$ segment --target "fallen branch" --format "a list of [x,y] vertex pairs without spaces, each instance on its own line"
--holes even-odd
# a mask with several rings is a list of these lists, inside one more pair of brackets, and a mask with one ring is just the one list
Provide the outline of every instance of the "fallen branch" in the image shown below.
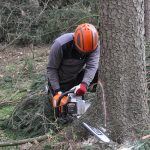
[[150,138],[150,134],[142,137],[143,140],[148,139]]
[[11,105],[16,104],[16,102],[10,101],[3,101],[1,102],[0,103],[0,107],[2,107],[6,105]]
[[35,141],[40,142],[49,138],[51,137],[48,135],[44,135],[42,136],[31,138],[20,140],[11,141],[3,142],[0,143],[0,147],[13,146],[24,144],[30,142],[30,143],[34,143]]

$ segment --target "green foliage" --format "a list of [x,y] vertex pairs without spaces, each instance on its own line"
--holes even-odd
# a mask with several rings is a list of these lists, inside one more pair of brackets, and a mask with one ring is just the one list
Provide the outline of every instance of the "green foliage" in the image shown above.
[[35,73],[36,67],[35,68],[35,63],[33,59],[29,57],[28,57],[24,59],[23,62],[23,67],[21,68],[20,75],[22,77],[26,77],[24,76],[28,77],[32,77],[33,73]]
[[49,101],[49,97],[45,94],[36,93],[35,95],[30,95],[32,96],[22,99],[17,105],[14,110],[9,119],[4,122],[2,126],[4,128],[11,129],[12,131],[16,131],[17,129],[17,133],[15,132],[13,133],[17,136],[14,137],[19,137],[20,139],[20,135],[23,137],[32,137],[44,134],[48,132],[50,127],[50,129],[55,131],[55,133],[58,129],[59,128],[55,122],[53,122],[54,116],[53,118],[53,113],[50,106]]
[[[0,98],[3,100],[14,100],[14,101],[18,100],[27,95],[27,92],[30,91],[30,87],[32,83],[31,82],[29,79],[34,77],[35,71],[36,70],[35,63],[32,58],[25,58],[21,63],[19,67],[18,67],[14,64],[7,65],[3,70],[4,71],[6,75],[5,76],[0,78]],[[28,79],[28,80],[25,79],[29,78]]]
[[[17,138],[30,137],[43,134],[48,131],[52,134],[53,130],[54,129],[48,129],[48,126],[51,126],[51,128],[56,128],[54,123],[51,124],[51,121],[47,120],[46,121],[45,115],[48,116],[51,114],[53,118],[53,116],[49,109],[47,102],[48,98],[46,94],[44,93],[43,93],[45,85],[46,80],[45,79],[45,75],[39,71],[36,70],[36,66],[38,62],[38,60],[36,61],[29,57],[27,57],[23,59],[16,65],[15,64],[7,65],[2,71],[6,73],[6,75],[1,78],[0,79],[0,84],[2,85],[0,88],[0,95],[4,102],[8,101],[12,102],[11,105],[6,104],[1,106],[0,115],[0,119],[5,119],[4,123],[0,126],[2,126],[7,137],[15,139]],[[13,102],[19,100],[21,100],[20,101],[16,107],[13,106]],[[7,131],[6,129],[7,126]],[[17,134],[16,132],[17,129]]]
[[3,107],[0,107],[0,119],[5,119],[9,117],[10,113],[12,113],[12,112],[14,108],[13,106],[7,106]]
[[1,88],[2,89],[8,89],[13,87],[13,78],[10,76],[6,76],[0,80]]
[[96,25],[97,25],[98,21],[98,11],[99,1],[97,0],[75,0],[70,2],[70,1],[65,0],[48,1],[48,0],[42,3],[38,3],[38,5],[31,5],[33,4],[26,0],[9,1],[7,0],[6,1],[1,3],[0,7],[1,11],[1,21],[2,23],[0,27],[0,30],[2,34],[0,34],[0,42],[3,42],[8,43],[14,41],[15,44],[19,44],[23,45],[33,43],[33,44],[48,43],[58,36],[59,35],[66,32],[70,32],[74,31],[74,29],[79,23],[88,22],[92,23]]
[[39,89],[43,89],[45,84],[46,84],[47,80],[46,82],[46,77],[42,74],[35,74],[31,84],[30,89],[32,91],[38,91]]
[[53,147],[52,146],[47,144],[48,145],[44,145],[43,149],[44,147],[44,150],[53,150]]
[[10,146],[8,147],[2,147],[0,150],[19,150],[19,146]]

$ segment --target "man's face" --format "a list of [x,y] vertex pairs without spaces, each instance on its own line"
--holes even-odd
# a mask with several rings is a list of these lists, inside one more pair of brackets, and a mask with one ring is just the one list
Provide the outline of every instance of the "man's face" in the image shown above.
[[84,52],[80,51],[75,45],[75,50],[82,56],[84,56],[90,54],[91,52],[86,53],[88,52]]

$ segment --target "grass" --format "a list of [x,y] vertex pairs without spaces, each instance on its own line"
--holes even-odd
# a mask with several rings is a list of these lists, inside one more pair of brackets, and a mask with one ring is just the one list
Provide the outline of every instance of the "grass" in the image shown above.
[[9,147],[4,147],[0,149],[1,150],[19,150],[19,147],[17,146],[11,146]]
[[26,96],[28,87],[28,83],[27,85],[25,81],[22,85],[22,83],[18,83],[20,84],[17,83],[22,81],[18,81],[17,78],[15,78],[10,76],[6,76],[0,79],[1,88],[0,86],[0,97],[1,101],[8,101],[13,100],[11,101],[16,101],[20,99],[25,96]]
[[2,107],[0,110],[0,119],[4,119],[8,118],[11,112],[13,111],[14,107],[15,106],[4,106],[6,107]]
[[31,91],[32,90],[37,90],[42,82],[45,80],[42,74],[37,72],[36,69],[35,62],[33,59],[29,58],[25,58],[24,60],[20,61],[20,64],[10,64],[5,67],[4,67],[1,69],[4,74],[1,78],[0,76],[0,97],[1,101],[4,100],[11,100],[15,101],[18,100],[27,95],[27,93]]

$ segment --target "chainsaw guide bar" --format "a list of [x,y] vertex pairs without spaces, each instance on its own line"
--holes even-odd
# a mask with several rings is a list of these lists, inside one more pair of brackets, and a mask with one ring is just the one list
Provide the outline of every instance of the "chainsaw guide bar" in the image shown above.
[[85,128],[91,133],[95,136],[100,140],[106,143],[110,143],[111,140],[107,137],[103,131],[97,128],[92,127],[86,123],[82,122],[84,123],[82,123]]

